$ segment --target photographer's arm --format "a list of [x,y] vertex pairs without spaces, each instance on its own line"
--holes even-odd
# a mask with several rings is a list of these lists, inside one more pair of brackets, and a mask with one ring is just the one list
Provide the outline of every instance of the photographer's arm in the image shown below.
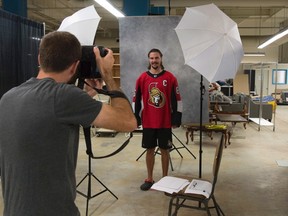
[[[112,97],[110,105],[107,104],[103,104],[101,111],[93,122],[93,125],[97,127],[101,127],[118,131],[125,132],[129,132],[135,130],[137,126],[136,120],[131,107],[130,102],[126,98],[118,97]],[[108,50],[108,54],[104,57],[101,57],[97,48],[94,48],[94,52],[96,57],[97,65],[101,73],[102,78],[105,82],[108,90],[113,91],[120,91],[115,82],[112,76],[112,69],[114,62],[113,52],[110,50]]]

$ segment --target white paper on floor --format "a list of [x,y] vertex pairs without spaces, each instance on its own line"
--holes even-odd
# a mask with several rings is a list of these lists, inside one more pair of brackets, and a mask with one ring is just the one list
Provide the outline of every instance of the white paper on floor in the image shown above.
[[276,161],[278,165],[278,166],[287,167],[288,167],[288,160],[276,160]]

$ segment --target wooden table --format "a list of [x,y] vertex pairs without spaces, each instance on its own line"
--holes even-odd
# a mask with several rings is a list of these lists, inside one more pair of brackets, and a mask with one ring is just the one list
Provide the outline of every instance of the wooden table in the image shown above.
[[[212,132],[216,132],[216,133],[220,132],[220,133],[224,134],[225,142],[225,149],[227,146],[227,140],[229,145],[231,144],[230,140],[231,134],[231,127],[230,127],[227,125],[225,125],[226,127],[222,129],[218,128],[208,127],[216,124],[207,123],[202,125],[202,130],[203,132],[207,132],[209,137],[212,139],[213,139],[212,134]],[[185,124],[184,123],[183,128],[186,128],[186,144],[188,144],[189,140],[189,135],[192,142],[193,142],[194,138],[194,131],[196,131],[200,130],[200,125],[198,124]],[[219,126],[221,125],[216,125]]]
[[246,124],[248,121],[248,119],[238,114],[216,114],[218,120],[219,118],[219,121],[224,122],[231,122],[234,127],[236,124],[237,123],[243,123],[245,130],[246,128]]

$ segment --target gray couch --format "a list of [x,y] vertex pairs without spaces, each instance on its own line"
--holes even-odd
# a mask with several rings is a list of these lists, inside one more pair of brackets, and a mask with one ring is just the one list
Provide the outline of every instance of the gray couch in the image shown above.
[[[252,118],[259,118],[260,104],[258,101],[254,101],[251,97],[242,93],[237,93],[232,96],[232,104],[231,102],[223,101],[210,101],[210,108],[214,108],[213,112],[216,113],[237,114],[238,114]],[[262,102],[262,118],[271,121],[272,119],[273,111],[273,105],[266,102]]]
[[221,106],[222,110],[220,110],[220,112],[234,114],[244,114],[245,112],[246,104],[237,102],[232,102],[232,104],[227,105],[223,105]]
[[239,93],[238,94],[234,94],[230,99],[230,102],[226,101],[219,102],[215,101],[211,102],[211,105],[215,105],[213,106],[217,108],[213,111],[219,113],[235,114],[239,114],[244,115],[246,112],[247,114],[247,96],[243,94]]
[[[249,117],[252,118],[259,118],[260,107],[260,103],[251,99],[250,98],[249,113]],[[262,118],[270,121],[272,120],[273,108],[272,104],[269,104],[265,102],[262,102]]]

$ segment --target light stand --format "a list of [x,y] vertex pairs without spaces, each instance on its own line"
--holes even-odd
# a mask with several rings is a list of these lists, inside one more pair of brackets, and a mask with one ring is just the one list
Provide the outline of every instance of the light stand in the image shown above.
[[199,178],[202,178],[202,152],[203,154],[202,147],[202,134],[203,118],[203,114],[202,110],[203,106],[203,96],[205,93],[205,86],[203,84],[203,77],[201,74],[200,89],[200,139],[199,156]]
[[[88,128],[83,128],[84,132],[85,139],[87,148],[88,160],[88,172],[76,186],[76,189],[86,178],[88,179],[88,183],[87,194],[85,194],[82,192],[78,190],[77,191],[79,194],[86,198],[86,216],[88,216],[89,203],[90,199],[94,198],[99,195],[107,191],[108,191],[117,199],[119,198],[107,187],[92,173],[91,168],[91,162],[92,154],[90,154],[91,148],[91,142],[90,127]],[[91,193],[91,185],[92,177],[100,183],[105,189],[93,195]]]
[[[86,204],[86,216],[88,216],[88,211],[89,203],[90,199],[91,199],[107,191],[108,191],[117,199],[119,198],[110,190],[92,173],[91,168],[91,159],[101,159],[113,156],[123,150],[128,144],[130,140],[133,136],[133,132],[132,134],[131,132],[129,137],[118,149],[111,153],[107,155],[103,156],[99,156],[95,157],[93,154],[91,142],[91,130],[90,132],[91,127],[86,127],[88,128],[83,128],[86,145],[86,152],[88,156],[88,171],[87,173],[76,186],[76,191],[87,199]],[[83,78],[79,78],[78,80],[78,84],[77,86],[82,89],[83,89],[85,83],[86,84],[92,88],[98,93],[104,94],[109,96],[113,96],[114,94],[115,93],[106,90],[94,88],[89,85]],[[94,195],[91,195],[91,183],[92,177],[100,183],[105,189],[99,192]],[[88,179],[88,183],[87,194],[85,194],[77,189],[78,187],[87,177]]]

